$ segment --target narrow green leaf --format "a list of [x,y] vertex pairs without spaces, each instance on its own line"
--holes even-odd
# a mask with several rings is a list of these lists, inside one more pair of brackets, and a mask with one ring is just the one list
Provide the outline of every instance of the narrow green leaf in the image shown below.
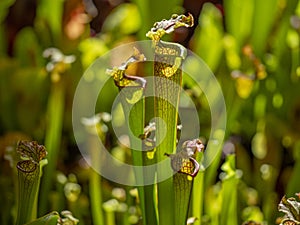
[[[280,61],[283,54],[287,49],[286,37],[289,29],[290,29],[290,18],[295,12],[295,8],[296,8],[299,1],[297,0],[291,0],[286,2],[286,6],[281,19],[276,25],[277,28],[276,33],[276,39],[274,39],[272,44],[274,48],[274,55],[279,58],[277,59]],[[280,75],[283,72],[279,72]]]
[[195,221],[195,225],[197,224],[201,224],[203,211],[204,195],[204,171],[199,171],[198,175],[195,177],[193,186],[192,199],[192,216],[196,218],[198,219]]
[[[229,33],[235,38],[239,47],[241,47],[244,43],[246,38],[250,35],[252,26],[252,16],[254,8],[254,4],[252,0],[246,0],[242,1],[236,0],[226,0],[228,1],[224,1],[225,19],[226,29],[227,27],[228,33]],[[256,26],[260,24],[255,23],[255,27]],[[273,9],[273,6],[268,8]],[[259,19],[263,19],[265,18],[261,18]]]
[[[47,149],[49,154],[48,156],[49,164],[45,171],[45,175],[42,180],[39,210],[40,215],[46,214],[47,204],[48,200],[47,197],[52,185],[51,185],[56,167],[57,159],[58,161],[60,147],[64,113],[65,101],[65,79],[63,75],[65,75],[66,71],[70,68],[70,64],[75,61],[75,57],[72,55],[65,56],[59,49],[53,48],[47,48],[43,53],[43,57],[49,57],[50,59],[46,67],[46,69],[51,77],[52,84],[51,89],[50,95],[48,100],[47,117],[47,127],[45,139],[45,145]],[[59,58],[59,61],[56,59]]]
[[47,204],[48,200],[47,197],[52,185],[53,176],[55,171],[60,147],[61,136],[62,128],[62,124],[64,108],[64,94],[65,96],[64,86],[62,82],[53,85],[49,99],[47,112],[48,118],[47,122],[48,126],[46,133],[45,141],[45,145],[49,153],[48,158],[49,164],[44,172],[45,174],[42,180],[41,187],[41,192],[40,197],[41,195],[39,206],[39,215],[45,214],[47,210]]
[[279,9],[278,4],[279,6],[279,0],[268,0],[264,1],[256,0],[254,1],[253,22],[253,28],[251,38],[251,42],[256,55],[261,56],[263,56],[262,55],[266,49],[267,45],[267,40],[272,28],[276,18],[276,14],[278,13]]
[[[100,138],[102,142],[104,142],[105,134],[101,128],[98,123],[102,123],[101,118],[101,113],[91,118],[82,118],[81,122],[83,123],[90,134],[88,141],[89,154],[91,155],[91,163],[94,167],[90,168],[89,177],[89,190],[91,202],[91,212],[93,220],[93,224],[104,225],[104,217],[102,207],[102,190],[101,177],[99,173],[93,168],[99,168],[100,168],[101,160],[100,154],[98,154],[98,151],[95,151],[96,146],[99,139]],[[98,124],[99,129],[96,128]]]
[[224,225],[228,224],[229,225],[238,225],[237,216],[238,209],[237,204],[238,200],[237,199],[237,187],[238,181],[235,170],[235,155],[228,155],[226,159],[226,161],[222,166],[222,170],[226,173],[225,176],[222,181],[222,209],[220,217],[220,224]]
[[195,33],[193,40],[194,50],[196,54],[200,56],[210,68],[212,71],[216,71],[218,65],[219,65],[223,50],[223,24],[222,17],[220,12],[214,5],[210,4],[204,4],[199,20],[199,26],[196,28]]
[[102,27],[102,31],[106,33],[109,32],[114,33],[114,36],[125,35],[127,35],[132,34],[137,32],[141,26],[141,22],[139,13],[138,9],[136,5],[131,3],[125,3],[121,4],[115,8],[113,10],[108,16],[105,20]]
[[52,32],[53,37],[58,40],[54,40],[58,43],[60,36],[61,38],[62,28],[63,11],[64,7],[64,1],[62,0],[53,1],[49,0],[41,0],[38,5],[37,12],[37,19],[40,19],[46,21],[46,22],[49,26]]

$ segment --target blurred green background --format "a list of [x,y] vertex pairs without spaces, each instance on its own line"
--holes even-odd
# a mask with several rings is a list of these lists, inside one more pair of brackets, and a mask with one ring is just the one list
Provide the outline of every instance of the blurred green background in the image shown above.
[[[72,102],[77,83],[85,71],[94,60],[118,45],[139,40],[146,40],[145,34],[152,26],[154,22],[169,18],[174,13],[192,13],[195,19],[195,25],[193,29],[180,28],[168,39],[183,45],[201,57],[215,74],[222,88],[227,108],[227,122],[226,137],[221,158],[216,160],[205,176],[205,198],[203,202],[204,215],[202,224],[219,224],[212,218],[218,218],[222,210],[222,201],[221,184],[224,173],[220,166],[228,154],[236,154],[236,162],[233,169],[237,175],[237,216],[239,224],[250,219],[273,224],[278,216],[277,205],[283,195],[292,196],[300,190],[300,49],[300,0],[264,0],[182,1],[134,0],[130,1],[116,0],[56,0],[0,0],[0,161],[0,183],[1,197],[0,216],[1,224],[12,224],[16,213],[16,205],[14,169],[10,167],[8,152],[21,139],[35,140],[46,145],[49,155],[47,169],[43,177],[41,189],[39,214],[42,215],[52,210],[70,209],[82,224],[93,224],[90,209],[91,202],[88,176],[91,172],[82,158],[74,140],[71,120]],[[139,224],[139,213],[134,192],[131,187],[123,187],[103,179],[101,182],[103,199],[99,200],[103,205],[105,213],[116,211],[114,221],[118,224]],[[202,136],[209,137],[209,107],[206,102],[204,94],[190,88],[189,92],[198,106],[203,128]],[[104,136],[105,142],[115,156],[127,161],[130,154],[123,146],[119,147],[107,122]],[[109,112],[117,90],[107,88],[97,106],[98,112]],[[49,54],[50,58],[44,50],[54,48]],[[124,193],[128,195],[125,201]]]

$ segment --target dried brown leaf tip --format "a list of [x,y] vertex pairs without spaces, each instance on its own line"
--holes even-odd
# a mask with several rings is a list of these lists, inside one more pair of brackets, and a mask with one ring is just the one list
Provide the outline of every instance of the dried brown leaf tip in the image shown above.
[[181,151],[180,151],[175,154],[169,154],[165,153],[165,155],[169,156],[171,159],[171,166],[174,171],[185,174],[192,176],[190,177],[195,177],[199,171],[200,167],[200,166],[196,159],[195,158],[196,153],[204,151],[204,146],[201,141],[200,139],[193,139],[195,140],[190,140],[186,141],[183,143]]
[[162,21],[154,23],[153,27],[151,29],[146,35],[146,37],[148,37],[152,39],[154,41],[158,42],[164,34],[168,34],[172,32],[177,28],[182,27],[192,27],[194,24],[194,20],[192,14],[189,13],[187,16],[183,15],[181,15],[173,14],[169,20],[163,19]]
[[128,87],[128,86],[145,88],[146,82],[144,78],[136,76],[127,75],[125,72],[129,65],[133,63],[138,62],[145,61],[146,59],[144,55],[140,53],[138,49],[134,47],[134,51],[133,53],[122,65],[118,67],[113,67],[112,69],[108,69],[107,68],[106,73],[112,76],[116,85],[120,88]]

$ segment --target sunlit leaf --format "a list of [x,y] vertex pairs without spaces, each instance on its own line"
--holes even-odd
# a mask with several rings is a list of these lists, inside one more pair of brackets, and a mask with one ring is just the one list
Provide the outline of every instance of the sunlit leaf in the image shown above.
[[199,20],[199,25],[196,29],[195,34],[193,40],[193,48],[196,53],[205,61],[212,71],[216,70],[218,65],[219,65],[223,50],[223,30],[222,17],[220,12],[214,5],[210,4],[205,4],[201,12]]
[[60,218],[59,214],[57,213],[59,212],[52,212],[48,214],[31,222],[25,224],[28,225],[57,225]]
[[141,25],[140,13],[138,10],[136,5],[131,3],[123,3],[125,4],[121,4],[114,9],[106,19],[103,25],[102,31],[107,32],[117,32],[125,35],[134,33],[138,31]]
[[86,68],[97,58],[101,56],[108,51],[108,48],[103,40],[96,38],[89,38],[84,40],[79,44],[78,48],[82,53],[81,60],[84,67],[85,68]]
[[51,29],[54,38],[58,39],[61,37],[62,25],[63,12],[64,2],[63,0],[58,0],[54,2],[50,0],[41,0],[38,5],[37,12],[37,19],[40,20],[44,20],[48,24]]
[[[253,24],[251,38],[251,42],[255,51],[255,52],[258,56],[262,56],[263,53],[266,49],[267,41],[276,18],[276,15],[279,13],[280,7],[277,6],[281,3],[280,2],[279,0],[268,0],[264,1],[256,0],[255,1],[251,1],[254,7],[253,16]],[[274,7],[270,7],[271,4]]]
[[240,1],[234,0],[226,0],[228,1],[224,1],[225,19],[225,23],[228,31],[235,39],[237,43],[237,46],[241,47],[243,43],[250,33],[252,29],[252,19],[253,13],[255,10],[254,2],[251,0]]

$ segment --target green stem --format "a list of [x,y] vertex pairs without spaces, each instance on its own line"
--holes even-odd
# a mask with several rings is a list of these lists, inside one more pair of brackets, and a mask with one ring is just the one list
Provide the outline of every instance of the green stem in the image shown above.
[[98,173],[92,169],[91,168],[90,175],[90,186],[89,190],[91,202],[91,208],[92,212],[93,224],[97,224],[100,225],[104,224],[103,220],[102,203],[102,198],[101,183],[101,179]]
[[116,225],[115,220],[115,212],[111,211],[107,211],[106,214],[106,224],[109,225]]
[[[144,107],[145,103],[144,98],[140,100],[133,105],[132,105],[127,101],[128,97],[132,95],[136,91],[141,91],[139,90],[135,90],[131,86],[127,89],[123,89],[121,93],[120,92],[122,105],[124,112],[126,118],[128,115],[127,125],[131,131],[133,135],[129,135],[131,146],[138,149],[138,150],[131,149],[133,164],[135,166],[142,167],[144,164],[142,148],[142,141],[139,139],[137,139],[138,136],[144,133]],[[154,210],[153,199],[153,195],[151,201],[149,198],[149,193],[145,192],[146,186],[139,186],[137,187],[139,195],[140,203],[142,212],[143,224],[147,225],[148,224],[156,224],[156,219],[155,214],[153,215]],[[144,183],[144,176],[143,169],[138,168],[134,171],[135,175],[136,182],[142,184]]]
[[53,84],[49,100],[47,112],[48,119],[46,135],[45,140],[45,146],[48,152],[48,156],[47,156],[49,163],[45,170],[45,174],[42,180],[41,187],[40,199],[39,210],[39,214],[42,215],[46,213],[47,209],[48,195],[51,189],[52,185],[53,176],[56,168],[60,146],[62,129],[64,106],[65,93],[64,92],[64,85],[62,79],[56,83]]
[[195,178],[194,180],[193,193],[193,198],[192,196],[193,202],[193,213],[192,215],[197,218],[197,219],[194,224],[201,224],[203,209],[203,203],[204,195],[203,197],[204,191],[204,173],[203,171],[199,171],[199,172]]
[[226,173],[226,177],[223,178],[222,183],[222,209],[220,217],[220,224],[229,225],[236,225],[238,224],[237,217],[237,211],[238,213],[237,204],[237,193],[238,179],[236,175],[235,160],[235,155],[228,155],[226,159],[226,162],[221,166],[222,170]]
[[[102,192],[101,177],[92,167],[90,170],[90,174],[89,178],[90,178],[89,190],[91,202],[91,208],[92,212],[93,224],[102,225],[104,224],[104,218],[102,208],[102,202],[103,204],[102,197]],[[91,137],[91,140],[89,141],[89,145],[92,163],[92,164],[95,168],[99,168],[100,166],[100,156],[97,151],[93,148],[93,146],[97,146],[97,144],[93,145],[94,141],[97,143],[98,140],[98,136],[94,135],[96,136]]]

